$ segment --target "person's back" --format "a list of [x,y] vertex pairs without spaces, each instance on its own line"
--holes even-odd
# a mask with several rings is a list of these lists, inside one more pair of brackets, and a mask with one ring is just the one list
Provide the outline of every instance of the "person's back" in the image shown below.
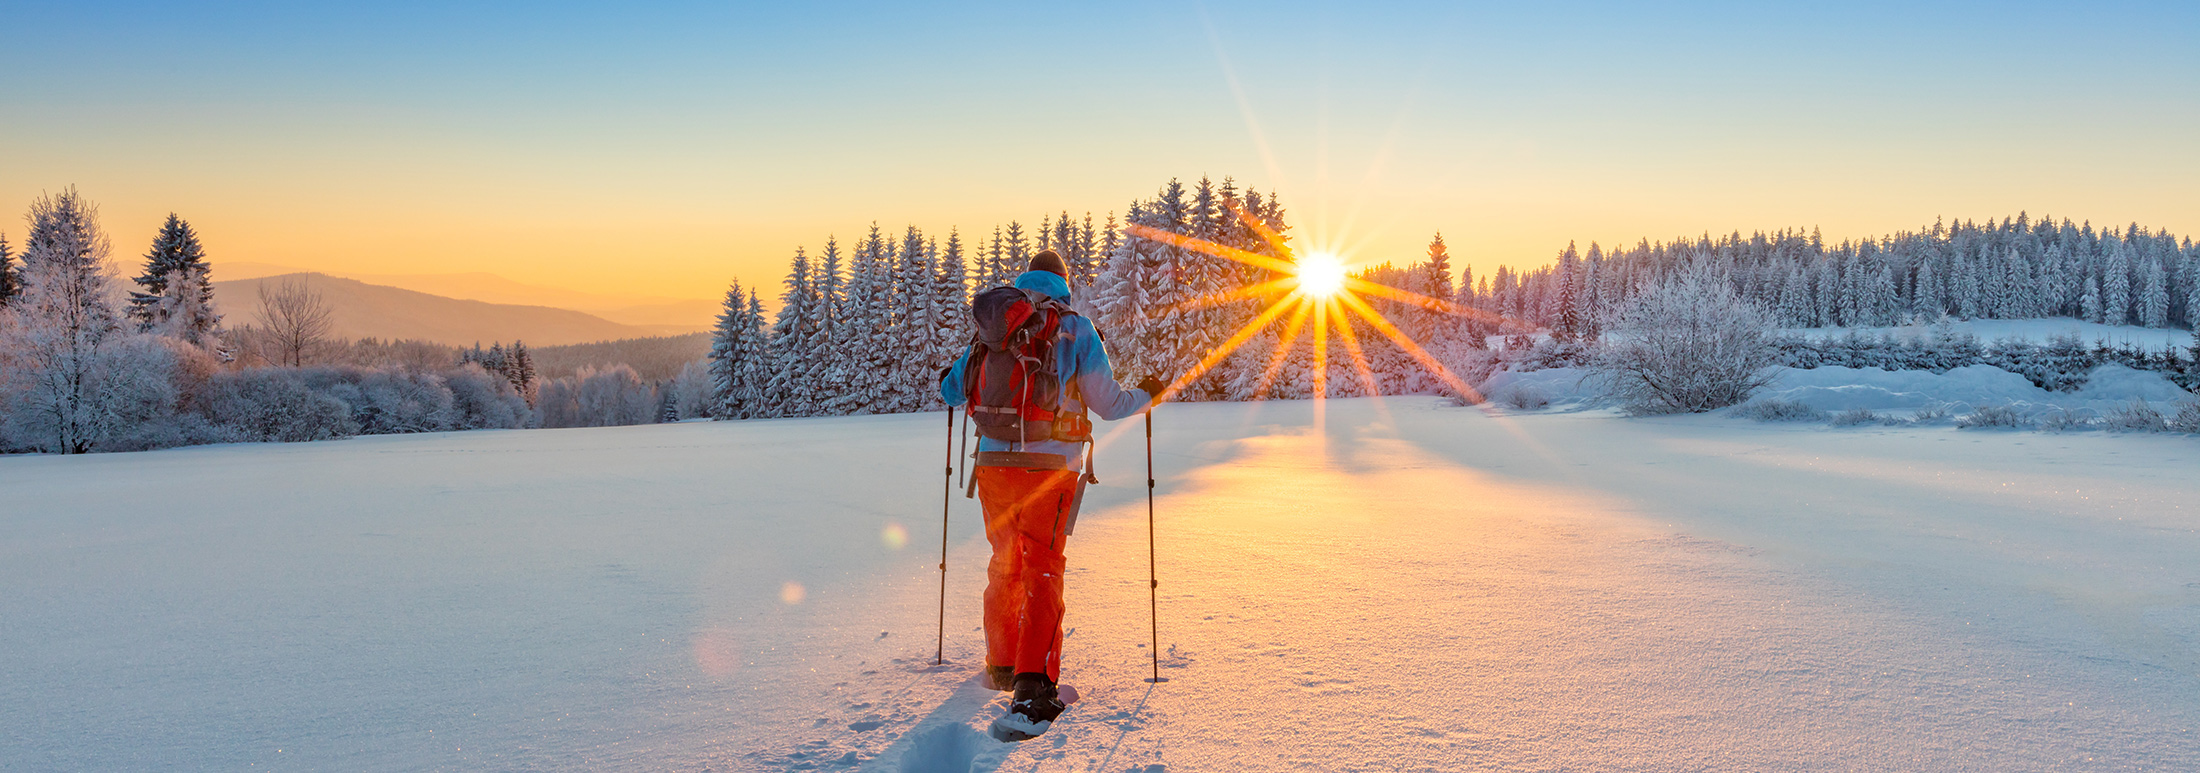
[[[994,689],[1014,691],[1008,715],[995,723],[994,734],[1003,740],[1024,740],[1043,733],[1063,708],[1056,695],[1060,661],[1064,549],[1086,479],[1081,459],[1091,440],[1087,408],[1104,420],[1120,420],[1148,407],[1164,387],[1150,376],[1135,389],[1124,389],[1114,378],[1103,341],[1088,319],[1059,306],[1039,312],[1057,315],[1055,337],[1039,344],[1051,347],[1052,372],[1059,380],[1054,405],[1005,407],[979,404],[977,376],[987,368],[972,359],[987,348],[977,343],[942,376],[941,393],[948,405],[986,412],[1045,417],[1044,426],[1032,427],[1013,422],[1005,436],[997,431],[981,436],[973,480],[985,514],[987,536],[994,549],[985,596],[988,681]],[[1013,284],[1066,305],[1071,298],[1060,256],[1043,250]]]

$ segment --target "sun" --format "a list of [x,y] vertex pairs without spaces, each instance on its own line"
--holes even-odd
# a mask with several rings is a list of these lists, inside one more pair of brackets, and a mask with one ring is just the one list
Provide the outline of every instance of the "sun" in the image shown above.
[[1299,257],[1296,266],[1297,292],[1302,295],[1325,298],[1335,295],[1344,288],[1347,270],[1343,263],[1334,255],[1322,252],[1309,252]]

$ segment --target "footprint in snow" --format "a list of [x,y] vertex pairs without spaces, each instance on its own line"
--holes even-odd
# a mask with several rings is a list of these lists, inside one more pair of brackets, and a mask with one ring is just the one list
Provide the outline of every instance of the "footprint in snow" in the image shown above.
[[981,747],[979,733],[966,725],[948,724],[920,731],[902,757],[900,763],[900,773],[968,773]]

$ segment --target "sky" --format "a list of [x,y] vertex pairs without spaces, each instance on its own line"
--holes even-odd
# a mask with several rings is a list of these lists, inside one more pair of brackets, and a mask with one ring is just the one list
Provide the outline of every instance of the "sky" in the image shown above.
[[192,3],[0,0],[0,228],[19,244],[30,200],[70,185],[100,204],[119,260],[134,262],[169,211],[193,223],[215,262],[261,261],[354,275],[488,271],[532,284],[597,292],[700,298],[722,295],[730,279],[774,293],[795,248],[907,226],[971,236],[1064,211],[1103,218],[1175,179],[1224,178],[1282,196],[1298,246],[1340,251],[1351,262],[1413,261],[1440,230],[1456,260],[1486,269],[1545,264],[1570,241],[1630,244],[1694,234],[1818,227],[1832,240],[2019,213],[2200,233],[2200,3],[1819,3],[987,3]]

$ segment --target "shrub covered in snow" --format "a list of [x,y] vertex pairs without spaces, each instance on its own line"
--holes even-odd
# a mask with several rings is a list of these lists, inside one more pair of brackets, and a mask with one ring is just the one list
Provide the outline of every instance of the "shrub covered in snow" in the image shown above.
[[654,389],[640,380],[633,369],[621,365],[600,370],[584,365],[574,376],[549,380],[544,383],[537,405],[540,427],[586,427],[619,426],[652,423],[657,419],[659,401]]
[[359,426],[351,417],[350,406],[330,394],[310,388],[304,375],[297,369],[268,367],[243,369],[216,374],[207,385],[201,409],[210,422],[240,441],[269,442],[298,442],[347,437],[359,433]]
[[1613,395],[1628,412],[1639,414],[1700,412],[1740,403],[1769,381],[1776,354],[1769,337],[1771,322],[1767,313],[1742,299],[1731,286],[1705,270],[1693,270],[1636,297],[1618,312],[1605,348],[1594,366],[1608,378]]
[[2081,431],[2096,428],[2097,421],[2082,410],[2065,410],[2059,409],[2048,412],[2040,417],[2036,426],[2043,431],[2056,432]]
[[1803,403],[1780,399],[1757,399],[1734,409],[1734,415],[1759,421],[1817,421],[1825,418],[1825,413]]
[[2103,419],[2102,425],[2111,430],[2133,432],[2159,432],[2168,430],[2168,419],[2144,399],[2135,399],[2126,405],[2109,411]]
[[2188,433],[2200,433],[2200,402],[2187,401],[2179,404],[2178,411],[2168,419],[2168,429],[2173,432]]
[[1973,412],[1957,420],[1957,426],[1961,428],[2023,428],[2032,426],[2033,422],[2021,411],[2014,407],[2006,406],[1987,405],[1977,407]]
[[1498,403],[1520,410],[1533,410],[1548,407],[1550,400],[1539,390],[1527,384],[1507,389],[1495,398]]
[[1899,424],[1900,420],[1893,417],[1883,416],[1867,408],[1854,408],[1834,414],[1829,421],[1832,426],[1839,427],[1850,427],[1870,425],[1893,424]]

